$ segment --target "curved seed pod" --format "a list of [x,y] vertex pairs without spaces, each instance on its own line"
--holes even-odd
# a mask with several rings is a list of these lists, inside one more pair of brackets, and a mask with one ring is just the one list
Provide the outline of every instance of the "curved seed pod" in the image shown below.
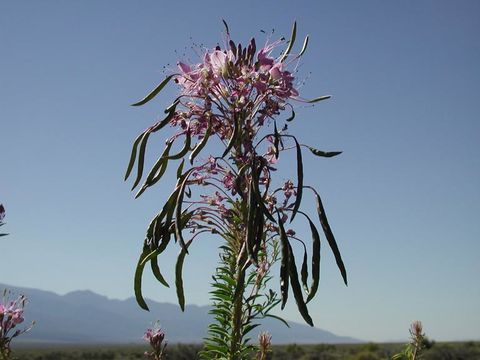
[[265,221],[262,211],[261,213],[261,209],[257,208],[256,214],[255,225],[256,230],[255,241],[255,255],[256,259],[258,257],[258,253],[261,247],[261,242],[264,236],[264,227]]
[[204,136],[202,139],[195,147],[192,151],[189,158],[191,164],[193,164],[193,161],[195,158],[197,156],[207,143],[211,133],[212,127],[213,127],[211,118],[209,118],[208,125]]
[[137,186],[140,181],[143,174],[145,151],[148,139],[151,133],[155,132],[159,130],[169,123],[175,113],[176,102],[172,108],[166,118],[156,124],[148,129],[143,133],[136,139],[133,147],[132,152],[131,158],[128,166],[126,175],[125,179],[129,176],[134,164],[138,145],[140,141],[140,148],[138,160],[138,164],[137,177],[133,186],[132,190]]
[[137,149],[138,145],[140,141],[144,135],[144,133],[142,133],[136,138],[133,144],[133,145],[129,162],[126,173],[124,178],[125,182],[128,178],[132,170],[136,159]]
[[292,106],[291,111],[291,116],[285,120],[288,122],[291,122],[295,117],[296,115],[294,110]]
[[183,158],[180,164],[177,169],[176,174],[177,179],[181,177],[183,170],[184,164],[184,160]]
[[309,36],[307,35],[305,38],[302,48],[298,56],[299,57],[301,57],[305,52],[307,48],[309,40]]
[[190,150],[191,140],[191,136],[190,131],[187,131],[186,133],[186,137],[185,141],[184,146],[180,152],[176,154],[166,157],[166,159],[170,160],[174,160],[179,159],[186,155],[186,153]]
[[137,176],[131,189],[132,191],[138,185],[142,177],[143,173],[144,164],[145,152],[146,147],[150,134],[149,130],[143,134],[143,135],[141,139],[140,146],[138,161]]
[[229,35],[230,35],[229,28],[227,23],[223,18],[222,21],[224,25],[226,30],[226,34]]
[[346,271],[339,249],[332,231],[329,224],[320,196],[316,190],[312,188],[310,188],[315,194],[317,206],[317,211],[321,225],[327,240],[331,249],[333,253],[338,267],[340,271],[345,284],[347,286],[347,275]]
[[230,151],[234,145],[238,137],[238,134],[240,130],[240,124],[239,126],[237,117],[239,116],[234,116],[234,127],[231,138],[229,140],[227,147],[222,155],[222,158],[226,156]]
[[322,96],[309,100],[305,101],[308,103],[315,103],[321,101],[326,100],[331,98],[331,95],[324,95],[326,96]]
[[177,101],[170,105],[169,108],[168,115],[162,120],[158,122],[150,128],[151,133],[152,132],[156,132],[160,130],[168,124],[170,123],[176,112],[176,106],[177,106],[179,102]]
[[193,240],[189,240],[185,246],[181,249],[177,258],[175,269],[175,282],[178,301],[180,307],[183,312],[185,309],[185,300],[183,287],[183,283],[182,272],[184,261],[185,256],[188,252],[187,250]]
[[169,287],[169,285],[161,273],[158,263],[158,257],[153,257],[150,262],[151,266],[152,272],[157,280],[163,285],[167,287]]
[[303,299],[302,291],[301,286],[298,279],[298,275],[295,262],[293,251],[289,243],[288,245],[289,249],[289,272],[290,284],[292,285],[292,289],[297,306],[299,311],[303,318],[310,326],[314,326],[313,322],[308,312],[308,309]]
[[235,58],[237,55],[237,51],[236,44],[231,40],[229,40],[229,45],[232,52]]
[[312,238],[312,283],[310,288],[308,292],[308,296],[306,302],[307,303],[312,300],[316,293],[318,288],[319,283],[320,273],[321,245],[320,238],[317,228],[311,220],[309,216],[302,212],[299,212],[307,218],[311,230]]
[[251,54],[251,59],[250,59],[253,63],[254,59],[254,56],[256,52],[256,45],[255,38],[252,38],[250,44],[252,49]]
[[277,208],[277,211],[281,245],[281,251],[282,259],[281,257],[280,276],[280,283],[281,297],[282,301],[281,308],[283,310],[287,301],[288,297],[289,277],[289,256],[290,248],[288,240],[282,221],[280,217],[280,213]]
[[169,141],[167,144],[165,149],[150,171],[144,183],[140,189],[135,196],[137,199],[147,188],[152,186],[161,179],[166,170],[168,162],[167,156],[174,141]]
[[134,106],[138,106],[143,105],[155,97],[165,86],[175,75],[171,75],[166,78],[153,90],[145,97],[141,100],[131,105]]
[[176,98],[175,101],[164,110],[164,113],[168,113],[173,111],[171,110],[175,110],[176,106],[179,104],[181,96],[180,96]]
[[297,28],[296,22],[295,20],[293,27],[291,37],[287,48],[283,54],[280,59],[280,62],[283,62],[289,54],[291,51],[295,42],[296,38],[296,34]]
[[296,215],[300,207],[303,191],[303,164],[302,157],[301,148],[296,138],[292,136],[294,140],[296,145],[297,155],[297,192],[296,199],[292,213],[292,218],[291,216],[290,222],[292,222]]
[[143,251],[140,257],[135,271],[134,282],[134,289],[136,300],[139,306],[143,309],[147,311],[149,311],[149,309],[143,297],[141,288],[142,286],[142,278],[144,267],[144,262],[142,266],[143,259],[148,255],[148,247],[144,247]]
[[275,158],[278,159],[279,155],[279,146],[280,136],[277,127],[275,119],[274,122],[274,144]]
[[315,155],[321,157],[327,157],[327,158],[336,156],[342,153],[342,151],[335,151],[327,152],[319,150],[309,146],[306,147]]
[[302,242],[304,248],[304,252],[301,270],[301,280],[304,290],[307,294],[308,296],[308,291],[309,291],[307,282],[308,278],[308,267],[307,263],[308,259],[307,254],[307,250],[305,244]]
[[181,185],[179,189],[178,196],[176,203],[176,208],[175,229],[175,233],[176,237],[179,242],[181,247],[188,253],[185,242],[183,238],[182,231],[183,228],[181,223],[182,213],[182,208],[183,198],[185,191],[186,184],[189,176],[195,168],[191,168],[182,176],[182,180]]
[[257,170],[253,170],[252,173],[252,179],[255,197],[260,208],[267,218],[271,221],[275,223],[275,219],[265,205],[264,200],[260,192],[259,185],[259,175],[260,175],[263,168],[263,166],[260,166]]

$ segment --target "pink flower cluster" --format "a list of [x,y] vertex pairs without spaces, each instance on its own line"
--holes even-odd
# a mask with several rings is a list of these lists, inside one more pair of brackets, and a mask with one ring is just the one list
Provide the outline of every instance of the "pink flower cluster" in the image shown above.
[[239,121],[246,135],[243,140],[244,154],[252,150],[252,140],[266,120],[276,115],[285,108],[289,99],[297,99],[298,93],[293,84],[294,78],[291,72],[287,70],[288,65],[280,57],[276,58],[272,55],[274,48],[282,43],[282,41],[267,44],[257,52],[255,39],[251,40],[248,46],[244,47],[240,44],[236,45],[228,36],[225,50],[218,47],[205,53],[200,63],[189,65],[182,62],[177,63],[180,73],[175,76],[175,81],[181,86],[181,94],[179,100],[184,110],[176,112],[171,121],[172,125],[181,127],[181,134],[188,134],[202,138],[210,127],[210,134],[216,134],[222,140],[229,140]]
[[145,333],[143,338],[149,343],[153,350],[152,352],[145,352],[145,356],[149,359],[158,360],[163,359],[165,355],[166,342],[164,342],[165,337],[165,333],[161,329],[160,327],[156,326],[152,328],[147,329]]
[[26,297],[22,295],[15,300],[9,301],[7,296],[9,292],[4,291],[3,301],[0,302],[0,350],[4,352],[8,353],[10,348],[10,343],[12,339],[30,330],[33,324],[30,327],[22,329],[14,329],[20,324],[24,322],[24,308],[26,301]]

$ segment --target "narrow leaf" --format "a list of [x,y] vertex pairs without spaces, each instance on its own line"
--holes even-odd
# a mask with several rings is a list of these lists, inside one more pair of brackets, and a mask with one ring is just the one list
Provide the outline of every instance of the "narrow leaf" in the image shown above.
[[131,105],[134,106],[138,106],[143,105],[155,97],[165,86],[174,76],[175,75],[171,75],[167,77],[166,77],[160,84],[145,97],[141,100]]
[[265,314],[264,317],[267,317],[276,319],[280,321],[285,324],[289,329],[290,327],[287,321],[280,317],[272,314]]

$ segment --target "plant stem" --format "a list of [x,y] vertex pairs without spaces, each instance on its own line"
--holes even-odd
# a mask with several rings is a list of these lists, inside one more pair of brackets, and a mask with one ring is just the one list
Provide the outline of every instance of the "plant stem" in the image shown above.
[[234,307],[233,312],[231,332],[231,342],[230,349],[229,360],[240,360],[239,350],[241,349],[241,344],[243,336],[242,331],[243,300],[243,296],[245,288],[245,271],[241,269],[241,266],[237,265],[236,282],[237,282],[238,292],[237,297],[234,301]]

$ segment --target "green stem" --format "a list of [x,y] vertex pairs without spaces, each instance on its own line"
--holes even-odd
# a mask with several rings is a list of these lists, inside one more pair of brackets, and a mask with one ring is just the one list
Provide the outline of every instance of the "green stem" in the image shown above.
[[243,339],[242,328],[243,302],[243,296],[245,288],[245,271],[242,271],[241,266],[238,266],[237,270],[236,279],[237,285],[240,289],[238,293],[237,297],[234,301],[233,308],[233,312],[231,334],[231,340],[230,349],[229,360],[240,360],[239,350],[241,349],[242,339]]

